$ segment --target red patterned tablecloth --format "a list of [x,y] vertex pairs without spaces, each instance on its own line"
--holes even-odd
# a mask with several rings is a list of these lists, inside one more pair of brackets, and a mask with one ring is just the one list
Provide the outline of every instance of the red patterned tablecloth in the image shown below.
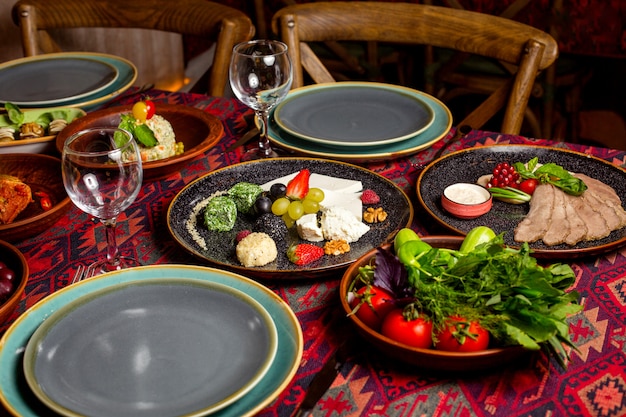
[[[569,319],[572,340],[580,352],[572,352],[572,362],[566,371],[541,354],[499,369],[460,376],[429,373],[398,363],[367,346],[354,331],[341,312],[337,292],[339,277],[313,282],[268,282],[264,283],[282,297],[296,313],[304,333],[304,351],[301,365],[293,380],[274,402],[258,415],[263,416],[290,416],[303,398],[307,385],[342,340],[352,337],[357,347],[330,388],[316,406],[313,416],[482,416],[486,417],[541,416],[599,416],[616,417],[626,415],[626,249],[591,258],[577,260],[571,264],[577,276],[575,287],[583,296],[584,311]],[[119,242],[122,252],[135,257],[145,264],[198,262],[167,236],[166,213],[169,202],[186,184],[212,170],[238,162],[241,149],[223,155],[224,149],[248,129],[251,113],[235,100],[210,98],[199,95],[168,94],[153,90],[148,94],[157,101],[195,106],[221,118],[226,134],[217,147],[193,161],[183,170],[163,180],[145,183],[136,201],[119,219]],[[79,209],[74,207],[49,230],[40,235],[15,244],[27,257],[31,273],[25,295],[16,313],[6,323],[0,323],[0,334],[24,311],[53,292],[66,286],[78,263],[88,264],[101,256],[105,246],[102,227]],[[592,154],[620,166],[626,165],[626,152],[594,148],[480,131],[473,131],[451,150],[500,143],[527,143],[558,146]],[[414,196],[419,165],[430,161],[442,142],[432,148],[407,158],[366,164],[368,168],[394,181],[410,196]],[[417,206],[414,227],[422,235],[440,233],[431,227],[432,222]]]

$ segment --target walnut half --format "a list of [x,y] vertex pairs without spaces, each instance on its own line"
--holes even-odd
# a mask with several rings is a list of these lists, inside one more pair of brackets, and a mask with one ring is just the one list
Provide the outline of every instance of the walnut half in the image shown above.
[[368,223],[374,223],[381,222],[385,221],[388,215],[381,207],[375,208],[369,207],[363,214],[363,219]]
[[350,245],[344,240],[332,240],[327,242],[326,242],[324,246],[324,250],[325,254],[329,255],[333,255],[337,256],[350,251]]

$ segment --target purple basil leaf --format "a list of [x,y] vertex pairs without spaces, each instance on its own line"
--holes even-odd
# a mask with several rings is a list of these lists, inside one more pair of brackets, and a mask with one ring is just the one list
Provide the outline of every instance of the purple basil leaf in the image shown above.
[[392,252],[379,248],[378,253],[375,259],[375,268],[373,285],[384,289],[392,293],[398,299],[410,297],[412,293],[408,280],[408,274],[405,267],[401,262]]

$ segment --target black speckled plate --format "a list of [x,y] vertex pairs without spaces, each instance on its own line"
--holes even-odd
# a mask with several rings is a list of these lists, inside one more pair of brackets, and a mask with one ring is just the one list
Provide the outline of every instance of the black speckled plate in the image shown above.
[[[175,240],[185,249],[195,256],[212,264],[259,278],[270,279],[321,278],[336,272],[339,279],[344,268],[369,251],[392,239],[398,230],[411,224],[413,216],[413,207],[407,195],[391,181],[369,170],[347,163],[311,158],[277,158],[266,160],[254,161],[233,165],[213,172],[192,182],[179,192],[170,205],[167,217],[168,227]],[[235,238],[238,231],[251,228],[254,219],[239,215],[232,232],[215,232],[206,230],[203,226],[202,213],[194,215],[194,208],[203,200],[217,192],[227,190],[237,182],[245,181],[260,184],[297,172],[306,167],[313,173],[360,181],[365,189],[373,189],[381,198],[380,204],[388,214],[387,221],[370,225],[371,229],[357,242],[352,242],[350,252],[337,256],[325,256],[319,260],[303,267],[297,266],[290,262],[285,254],[280,251],[277,260],[263,267],[245,268],[238,261],[235,254]],[[291,230],[290,242],[299,242],[295,230]],[[190,220],[198,226],[190,230],[197,232],[195,237],[187,227]]]
[[[505,232],[505,243],[514,247],[520,244],[513,239],[513,230],[528,212],[529,204],[515,205],[495,200],[491,211],[483,216],[470,220],[463,220],[452,216],[441,208],[441,193],[446,186],[458,182],[475,182],[480,176],[491,173],[496,164],[503,161],[510,162],[526,162],[536,156],[540,163],[554,162],[573,172],[580,172],[597,179],[613,187],[624,202],[626,198],[626,171],[601,159],[582,153],[561,149],[528,145],[494,145],[458,151],[445,156],[429,164],[419,176],[416,189],[419,203],[443,226],[457,233],[464,235],[474,227],[481,225],[489,226],[497,233]],[[565,245],[546,246],[541,241],[529,244],[537,258],[568,258],[595,255],[613,250],[626,244],[626,227],[613,232],[607,237],[600,240],[579,243],[574,246]]]

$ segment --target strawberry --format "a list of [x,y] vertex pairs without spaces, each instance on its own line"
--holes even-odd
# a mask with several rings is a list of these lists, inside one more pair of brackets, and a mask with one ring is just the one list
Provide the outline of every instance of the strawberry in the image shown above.
[[240,242],[242,240],[251,233],[251,231],[246,229],[239,231],[236,236],[236,242]]
[[364,190],[361,196],[362,203],[368,205],[372,204],[376,204],[380,202],[380,198],[375,191],[374,191],[370,189],[365,189],[367,190]]
[[315,261],[321,258],[324,254],[324,249],[321,247],[312,244],[302,243],[290,247],[287,252],[287,255],[290,261],[297,265],[305,265]]
[[287,184],[286,193],[286,197],[292,200],[303,200],[308,193],[309,189],[309,185],[310,171],[307,169],[303,169]]

